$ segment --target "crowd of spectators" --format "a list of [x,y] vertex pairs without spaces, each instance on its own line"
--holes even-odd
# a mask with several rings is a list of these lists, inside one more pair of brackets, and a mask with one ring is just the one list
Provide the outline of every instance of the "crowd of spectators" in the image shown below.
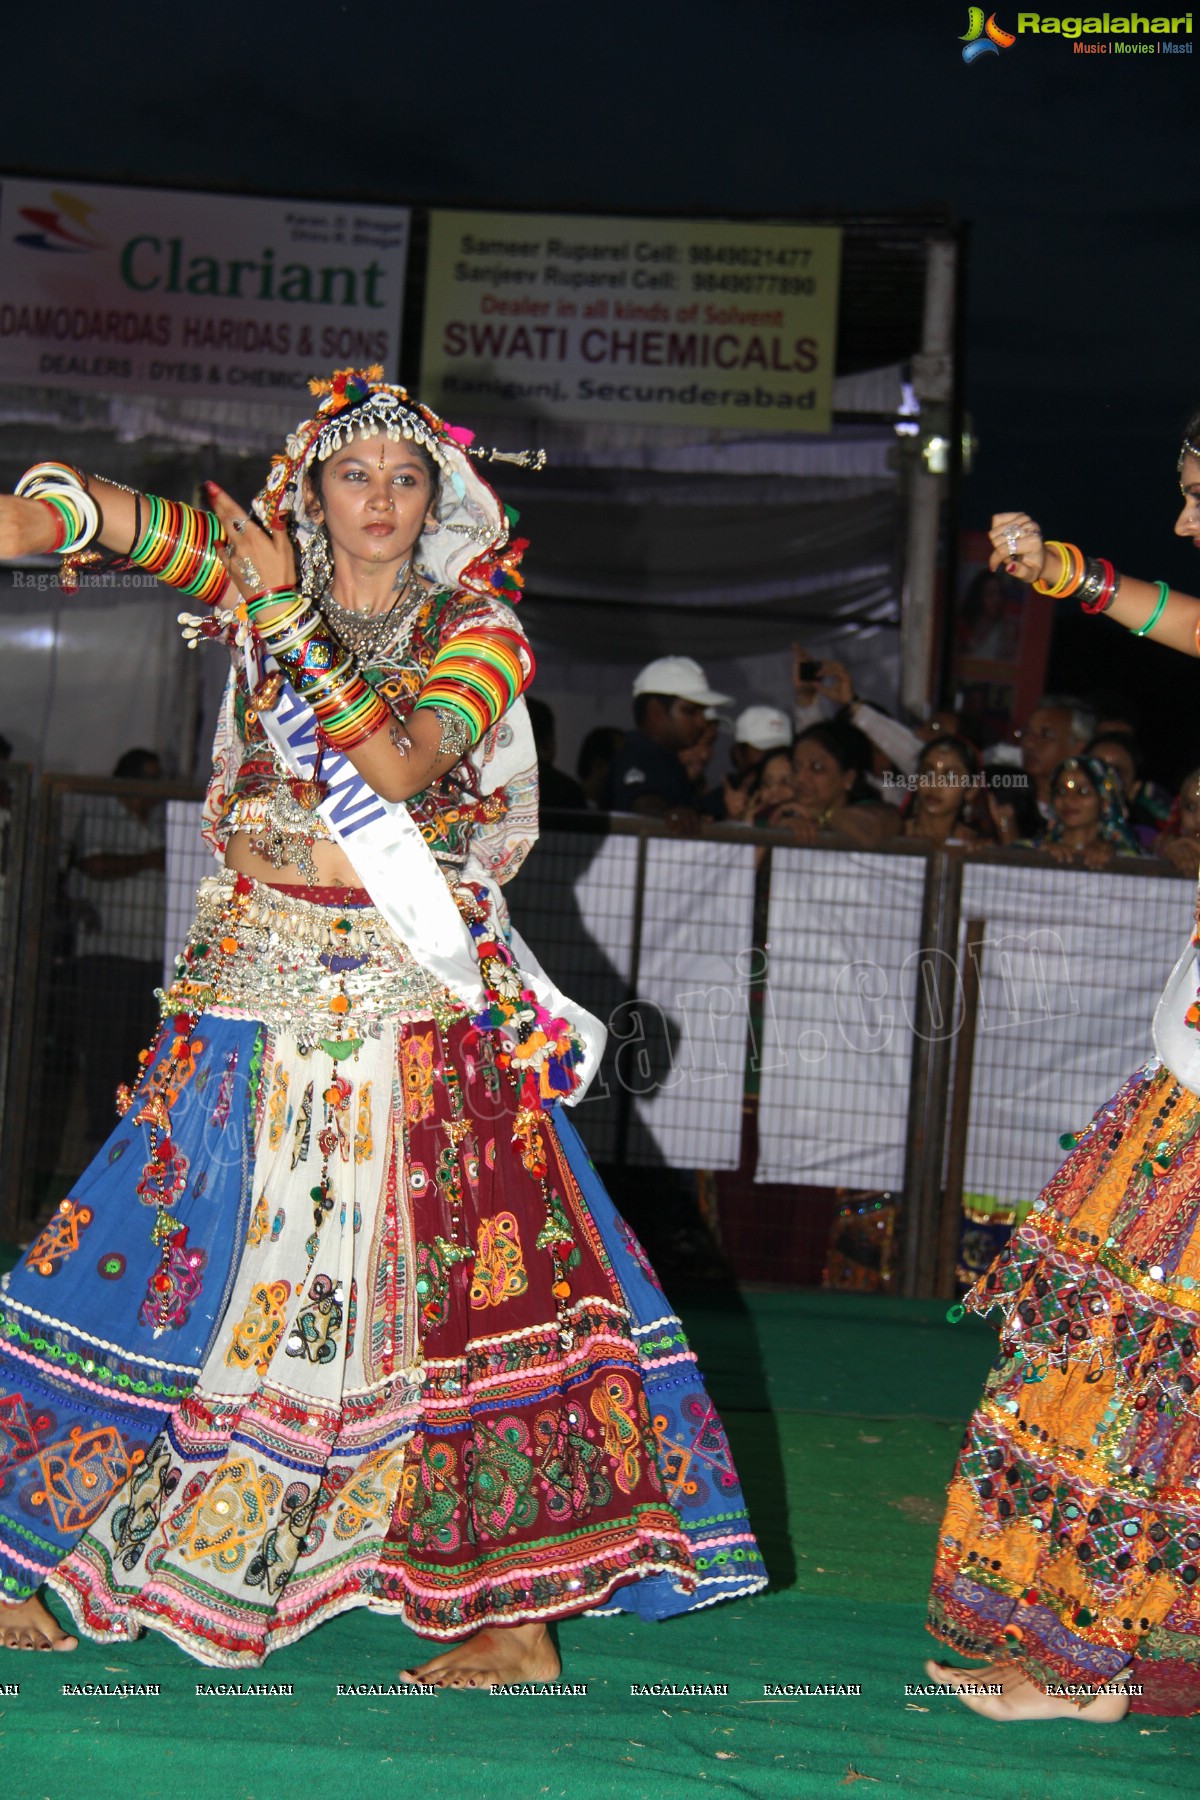
[[[936,709],[924,723],[910,727],[857,694],[850,670],[839,661],[815,659],[793,645],[792,709],[756,702],[729,720],[730,697],[712,689],[699,662],[682,655],[660,657],[640,671],[633,684],[632,729],[600,727],[590,731],[580,751],[577,782],[554,767],[554,722],[549,706],[532,701],[544,806],[633,813],[658,819],[680,834],[700,833],[710,821],[786,833],[794,843],[809,844],[828,832],[865,848],[901,835],[943,847],[1017,846],[1041,851],[1058,862],[1094,869],[1107,868],[1117,856],[1158,856],[1190,875],[1200,870],[1200,769],[1190,772],[1174,795],[1149,779],[1136,716],[1117,694],[1044,694],[1008,742],[981,747],[953,709]],[[711,774],[723,732],[729,742],[724,770]]]

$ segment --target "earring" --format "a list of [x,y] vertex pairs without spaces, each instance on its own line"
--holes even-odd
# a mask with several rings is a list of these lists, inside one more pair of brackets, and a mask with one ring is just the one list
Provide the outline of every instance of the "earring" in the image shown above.
[[318,598],[331,584],[334,572],[328,537],[324,524],[319,524],[311,534],[301,553],[301,592],[308,598]]
[[436,518],[431,516],[426,519],[424,526],[424,533],[432,533],[440,530],[440,522]]

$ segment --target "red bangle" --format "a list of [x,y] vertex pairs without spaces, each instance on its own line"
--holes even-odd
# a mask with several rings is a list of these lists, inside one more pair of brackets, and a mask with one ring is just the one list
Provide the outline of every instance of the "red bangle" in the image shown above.
[[1111,603],[1115,593],[1117,582],[1115,566],[1105,558],[1097,558],[1104,575],[1104,584],[1099,594],[1092,601],[1080,600],[1081,610],[1092,615],[1106,611]]
[[48,501],[39,497],[37,503],[43,506],[52,517],[55,523],[55,541],[50,548],[51,552],[57,552],[66,541],[68,527],[66,519],[62,512]]

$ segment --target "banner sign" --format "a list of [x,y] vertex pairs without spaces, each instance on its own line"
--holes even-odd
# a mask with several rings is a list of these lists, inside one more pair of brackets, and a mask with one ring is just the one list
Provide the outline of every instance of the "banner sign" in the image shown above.
[[829,431],[834,370],[841,233],[836,227],[437,211],[431,214],[421,386],[422,398],[450,417],[483,413],[535,418],[790,431]]
[[408,210],[5,178],[0,186],[0,382],[61,385],[112,394],[148,392],[249,399],[304,393],[309,379],[339,366],[378,363],[395,379],[409,227]]

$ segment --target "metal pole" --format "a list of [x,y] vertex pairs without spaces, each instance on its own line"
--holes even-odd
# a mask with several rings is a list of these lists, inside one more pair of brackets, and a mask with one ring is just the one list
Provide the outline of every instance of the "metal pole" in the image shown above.
[[953,1042],[957,992],[956,947],[961,896],[961,861],[954,856],[938,850],[930,854],[922,914],[917,990],[915,998],[905,1181],[905,1232],[900,1291],[907,1297],[928,1297],[935,1292],[950,1051]]
[[948,1123],[945,1190],[941,1200],[937,1292],[942,1299],[954,1297],[972,1089],[973,1068],[980,993],[980,965],[987,922],[972,919],[967,923],[964,966],[962,970],[963,1016],[957,1038],[952,1099]]
[[[647,831],[639,830],[638,837],[628,995],[629,1015],[640,1023],[638,994],[649,837]],[[633,1093],[626,1081],[620,1078],[619,1054],[614,1060],[618,1088],[615,1139],[615,1167],[623,1174],[627,1163],[633,1107]]]
[[[928,248],[921,352],[912,360],[913,386],[922,408],[921,454],[910,475],[906,555],[902,602],[901,693],[902,703],[916,716],[924,716],[933,701],[935,593],[942,502],[951,455],[950,437],[953,390],[953,350],[957,249],[953,240],[936,240]],[[944,445],[940,454],[933,446],[938,438]]]

